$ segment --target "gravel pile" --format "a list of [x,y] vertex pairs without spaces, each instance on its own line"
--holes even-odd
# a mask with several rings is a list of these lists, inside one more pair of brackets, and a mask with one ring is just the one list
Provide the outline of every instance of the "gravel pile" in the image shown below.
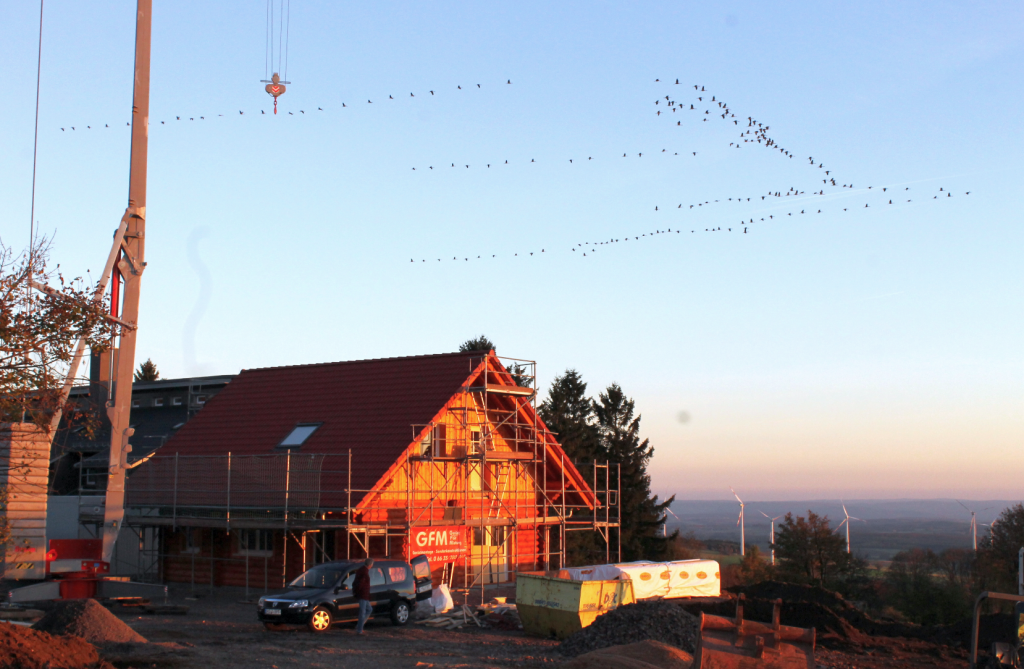
[[146,639],[132,629],[95,600],[91,599],[61,601],[31,628],[32,629],[59,635],[75,635],[95,644],[134,642],[145,643]]
[[600,616],[589,626],[565,639],[559,646],[559,651],[564,655],[571,657],[612,646],[623,645],[645,640],[655,640],[681,649],[693,654],[698,634],[698,620],[675,603],[660,601],[650,601],[624,605]]

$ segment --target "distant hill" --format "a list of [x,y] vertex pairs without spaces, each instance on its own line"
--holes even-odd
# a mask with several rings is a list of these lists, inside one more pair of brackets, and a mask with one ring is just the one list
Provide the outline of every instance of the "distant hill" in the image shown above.
[[[853,522],[851,526],[851,542],[854,553],[871,560],[888,560],[898,551],[916,547],[939,551],[949,548],[971,548],[970,514],[953,499],[934,499],[854,500],[845,501],[849,514],[866,522]],[[739,507],[735,501],[713,500],[680,500],[671,506],[678,519],[669,516],[668,531],[678,528],[684,534],[692,532],[698,539],[739,541],[737,522]],[[835,528],[845,517],[839,500],[800,501],[768,502],[750,501],[746,503],[746,536],[748,545],[757,545],[763,550],[768,550],[770,522],[761,512],[773,518],[791,512],[795,515],[805,515],[809,509],[820,515],[827,515]],[[979,540],[988,533],[987,524],[997,517],[1002,510],[1019,502],[1004,500],[964,501],[971,508],[977,511]]]

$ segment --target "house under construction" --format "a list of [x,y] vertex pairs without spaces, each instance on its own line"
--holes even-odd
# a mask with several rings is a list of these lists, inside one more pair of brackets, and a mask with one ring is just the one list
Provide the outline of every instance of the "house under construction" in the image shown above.
[[512,580],[514,572],[563,567],[567,532],[598,532],[609,561],[619,559],[619,475],[616,465],[572,463],[537,414],[535,362],[498,358],[494,352],[474,352],[245,370],[158,451],[130,474],[122,541],[140,540],[140,574],[155,580],[264,589],[279,587],[314,564],[344,558],[428,555],[436,579],[460,590]]

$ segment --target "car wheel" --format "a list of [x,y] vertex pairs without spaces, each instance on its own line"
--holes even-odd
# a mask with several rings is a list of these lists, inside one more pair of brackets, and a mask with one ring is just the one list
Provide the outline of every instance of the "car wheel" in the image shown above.
[[393,606],[391,612],[391,620],[394,625],[399,626],[407,624],[411,616],[411,610],[409,604],[404,600],[398,600]]
[[320,633],[328,631],[332,623],[332,616],[330,610],[322,606],[318,606],[311,615],[307,625],[310,630],[315,633]]

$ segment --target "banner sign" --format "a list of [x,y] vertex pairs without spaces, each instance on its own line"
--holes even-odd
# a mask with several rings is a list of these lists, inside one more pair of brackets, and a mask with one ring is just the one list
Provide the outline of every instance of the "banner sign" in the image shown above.
[[424,527],[411,529],[409,546],[410,552],[409,559],[421,554],[427,557],[431,564],[438,564],[456,562],[467,555],[466,530],[465,526],[450,526],[448,527]]

